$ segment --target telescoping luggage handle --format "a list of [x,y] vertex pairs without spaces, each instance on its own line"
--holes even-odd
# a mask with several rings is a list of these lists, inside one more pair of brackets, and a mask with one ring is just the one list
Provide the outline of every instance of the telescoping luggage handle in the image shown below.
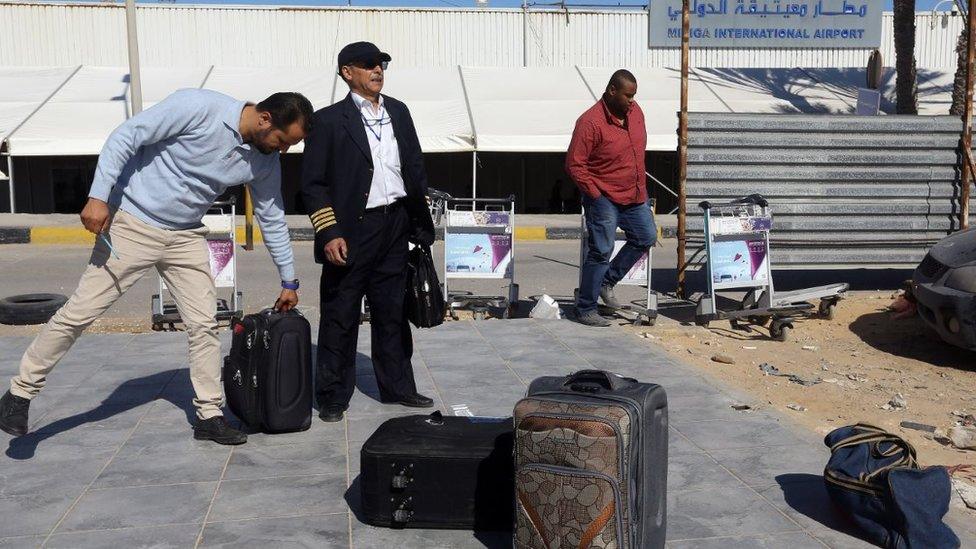
[[627,385],[637,383],[637,380],[621,376],[613,373],[600,370],[581,370],[569,376],[564,386],[576,392],[584,392],[593,393],[598,391],[600,387],[610,391],[615,391]]

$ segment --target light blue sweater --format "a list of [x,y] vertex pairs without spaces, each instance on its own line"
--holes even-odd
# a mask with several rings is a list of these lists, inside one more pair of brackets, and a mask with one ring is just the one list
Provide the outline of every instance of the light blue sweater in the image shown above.
[[295,279],[294,258],[283,208],[279,153],[264,154],[243,141],[239,129],[240,115],[246,103],[211,90],[185,89],[173,93],[161,102],[124,122],[110,135],[101,152],[89,196],[105,201],[156,227],[179,230],[199,227],[202,219],[217,198],[229,187],[247,184],[254,202],[254,211],[262,232],[262,236],[283,281]]

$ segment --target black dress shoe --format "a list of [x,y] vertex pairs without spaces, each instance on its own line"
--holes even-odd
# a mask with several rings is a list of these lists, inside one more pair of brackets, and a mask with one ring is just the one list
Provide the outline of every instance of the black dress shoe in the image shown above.
[[228,424],[223,416],[216,416],[205,420],[198,420],[194,428],[194,438],[198,440],[207,440],[224,445],[235,445],[244,444],[247,440],[247,435],[241,431],[235,429]]
[[428,408],[433,406],[433,399],[427,397],[418,393],[412,393],[414,394],[403,396],[396,402],[404,406],[422,408]]
[[338,422],[342,420],[344,413],[344,408],[340,406],[326,406],[321,409],[319,415],[320,419],[326,422]]
[[28,411],[30,400],[14,395],[8,390],[0,400],[0,429],[9,434],[16,436],[21,436],[26,434],[28,429]]

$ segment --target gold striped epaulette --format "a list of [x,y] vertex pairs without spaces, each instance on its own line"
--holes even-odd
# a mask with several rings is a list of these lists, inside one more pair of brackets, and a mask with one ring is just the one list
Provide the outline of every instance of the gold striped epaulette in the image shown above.
[[316,211],[309,216],[316,232],[324,230],[332,226],[337,224],[333,208],[331,207],[326,207]]

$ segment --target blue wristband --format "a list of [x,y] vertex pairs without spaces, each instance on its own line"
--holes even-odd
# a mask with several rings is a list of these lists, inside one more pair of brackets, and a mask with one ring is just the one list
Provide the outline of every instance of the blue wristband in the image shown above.
[[288,290],[297,291],[300,285],[298,279],[291,281],[281,281],[281,287]]

